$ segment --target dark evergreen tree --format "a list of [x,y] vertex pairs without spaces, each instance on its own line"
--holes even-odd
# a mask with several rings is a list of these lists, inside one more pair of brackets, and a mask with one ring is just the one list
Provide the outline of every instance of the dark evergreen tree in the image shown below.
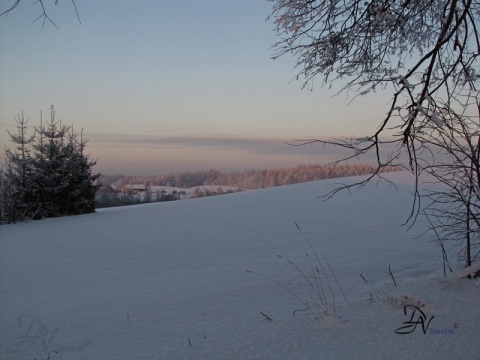
[[[95,211],[95,194],[98,188],[95,182],[100,175],[92,172],[95,163],[85,151],[87,141],[82,134],[78,135],[71,126],[66,126],[55,120],[55,112],[52,105],[50,120],[44,124],[42,120],[40,126],[35,128],[35,134],[29,139],[26,135],[26,123],[23,119],[23,115],[17,119],[19,135],[10,135],[12,141],[16,146],[15,151],[7,149],[6,154],[6,166],[2,173],[2,193],[10,193],[8,202],[2,200],[2,204],[10,204],[11,211],[7,221],[14,222],[17,216],[33,219],[38,219],[48,217],[89,213]],[[7,190],[13,187],[13,191],[3,191],[3,187]]]
[[23,113],[15,118],[17,125],[17,134],[12,134],[8,132],[10,139],[14,146],[13,148],[9,148],[5,147],[5,165],[2,175],[2,192],[3,216],[7,217],[8,221],[15,221],[16,215],[23,216],[28,216],[28,204],[31,200],[33,187],[32,181],[33,165],[30,147],[34,139],[33,136],[27,136],[27,128],[28,118],[26,121]]
[[95,195],[100,185],[94,184],[101,174],[93,174],[92,170],[97,161],[90,159],[89,154],[84,153],[88,139],[84,138],[81,132],[79,137],[71,128],[69,135],[67,146],[64,148],[66,161],[64,170],[66,171],[67,187],[64,199],[65,213],[72,214],[89,213],[95,211]]
[[66,161],[64,157],[64,140],[69,128],[55,121],[55,114],[52,106],[50,121],[45,124],[41,121],[40,126],[35,128],[35,140],[32,146],[34,150],[33,158],[34,170],[33,179],[36,198],[36,206],[38,209],[38,213],[34,214],[34,218],[50,217],[62,215],[59,208],[64,189],[67,185],[67,180],[65,177],[64,164]]
[[15,217],[15,188],[11,176],[11,164],[7,164],[0,169],[0,223],[6,222],[7,223],[14,221]]

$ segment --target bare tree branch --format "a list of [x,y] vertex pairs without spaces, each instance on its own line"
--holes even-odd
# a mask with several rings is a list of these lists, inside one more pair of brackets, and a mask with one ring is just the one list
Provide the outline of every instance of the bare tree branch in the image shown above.
[[5,15],[6,16],[13,10],[15,9],[20,2],[22,0],[16,0],[8,9],[1,13],[0,12],[0,17]]
[[[37,0],[30,5],[40,5],[41,13],[34,21],[42,20],[42,29],[48,21],[51,24],[58,29],[60,28],[57,25],[48,14],[45,5],[45,0]],[[0,16],[9,16],[10,12],[17,8],[17,7],[22,0],[16,0],[12,5],[2,12],[1,11]],[[78,20],[81,25],[81,22],[78,10],[76,5],[75,0],[70,0],[73,6]],[[54,0],[53,4],[58,6],[59,0]]]
[[[385,0],[335,0],[327,2],[316,0],[271,0],[274,4],[271,16],[280,39],[274,45],[273,60],[284,55],[292,55],[296,58],[297,80],[303,78],[302,87],[312,88],[314,79],[319,77],[323,86],[340,85],[340,92],[354,93],[352,100],[379,90],[392,90],[392,100],[386,115],[379,123],[379,127],[364,138],[343,138],[295,140],[293,145],[300,146],[317,143],[325,147],[337,147],[348,150],[351,154],[331,163],[336,164],[375,152],[377,172],[358,184],[342,185],[325,196],[329,198],[339,191],[366,184],[376,178],[382,179],[381,173],[392,166],[402,166],[416,175],[412,209],[408,220],[414,223],[421,212],[430,217],[430,224],[436,223],[431,219],[436,217],[440,227],[435,229],[436,234],[466,242],[468,250],[467,265],[472,259],[472,247],[479,246],[480,232],[480,131],[479,124],[480,36],[478,27],[480,12],[480,2],[476,0],[447,0],[440,2],[428,0],[407,0],[400,2]],[[427,207],[423,209],[422,200],[426,198],[418,191],[424,174],[436,180],[427,198]],[[385,140],[387,133],[392,140]],[[393,151],[386,150],[396,145]]]

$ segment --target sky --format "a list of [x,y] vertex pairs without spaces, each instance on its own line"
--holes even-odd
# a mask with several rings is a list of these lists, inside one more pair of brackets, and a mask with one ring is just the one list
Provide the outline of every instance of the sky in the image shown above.
[[[33,21],[42,13],[38,3],[22,0],[15,10],[0,19],[0,138],[2,159],[4,146],[11,146],[7,131],[16,132],[15,117],[23,112],[31,128],[39,124],[40,117],[49,118],[51,105],[55,106],[56,119],[84,133],[89,140],[87,148],[93,158],[98,159],[96,169],[108,174],[117,173],[148,175],[211,169],[226,171],[266,168],[281,168],[304,164],[324,164],[336,158],[334,151],[322,152],[320,146],[294,147],[285,144],[293,139],[306,139],[330,136],[363,137],[372,132],[386,113],[388,98],[381,94],[353,101],[344,94],[334,97],[337,89],[320,88],[321,78],[312,90],[301,89],[302,81],[291,81],[296,77],[295,58],[286,56],[274,61],[272,45],[278,40],[272,20],[267,20],[274,3],[264,0],[165,0],[161,1],[89,0],[76,1],[80,23],[70,0],[45,1],[46,10],[59,29],[47,21],[42,27],[42,19]],[[13,1],[1,1],[0,13]]]

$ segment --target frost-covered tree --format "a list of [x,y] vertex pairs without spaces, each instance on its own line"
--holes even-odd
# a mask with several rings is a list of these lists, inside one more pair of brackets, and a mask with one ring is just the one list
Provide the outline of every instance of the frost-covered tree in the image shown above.
[[300,0],[269,0],[275,2],[272,16],[280,41],[274,45],[276,52],[273,59],[289,53],[297,58],[296,66],[299,70],[297,78],[303,78],[303,87],[312,87],[315,78],[320,77],[323,85],[341,84],[341,91],[353,92],[359,96],[386,89],[392,91],[392,100],[385,117],[370,136],[343,142],[334,140],[329,142],[352,149],[352,156],[357,156],[371,150],[377,151],[379,164],[384,165],[389,161],[381,158],[378,147],[383,144],[379,137],[390,129],[398,137],[392,141],[405,145],[414,166],[416,149],[414,141],[418,132],[430,121],[440,128],[444,125],[441,115],[443,108],[473,111],[478,104],[478,81],[479,77],[478,60],[480,45],[478,23],[480,11],[480,2],[471,0],[466,1],[450,0],[445,1],[413,0],[393,1],[389,0],[369,1],[362,0],[324,1]]
[[[417,158],[421,172],[428,174],[431,180],[429,190],[425,196],[429,200],[427,205],[423,210],[431,225],[430,230],[435,233],[445,255],[449,250],[453,250],[457,256],[469,266],[480,258],[480,140],[477,134],[480,130],[477,117],[459,116],[455,113],[443,112],[442,117],[445,123],[443,130],[433,125],[429,130],[418,134],[419,145]],[[448,259],[444,256],[445,265]]]
[[[347,138],[321,139],[307,139],[297,144],[319,143],[325,146],[338,146],[351,150],[351,155],[338,160],[335,164],[373,152],[377,161],[377,171],[366,182],[389,166],[402,164],[419,178],[426,171],[458,195],[456,183],[449,181],[459,165],[463,169],[454,175],[464,184],[469,184],[471,189],[459,196],[456,204],[465,209],[463,213],[471,215],[472,195],[477,203],[479,178],[476,170],[478,166],[478,132],[480,101],[478,88],[479,72],[480,38],[479,34],[480,4],[479,0],[449,0],[441,1],[419,0],[341,0],[326,1],[306,0],[270,0],[275,4],[271,15],[280,39],[275,45],[274,59],[287,54],[296,57],[297,79],[302,79],[303,87],[312,88],[315,80],[319,78],[323,86],[339,86],[339,92],[354,94],[353,98],[365,96],[378,91],[391,91],[392,97],[384,118],[380,119],[377,129],[366,129],[367,136]],[[420,195],[416,191],[413,215],[418,215]],[[440,161],[437,152],[440,147],[446,158]],[[459,147],[463,149],[464,162],[457,156]],[[441,196],[432,196],[437,205],[441,206]]]

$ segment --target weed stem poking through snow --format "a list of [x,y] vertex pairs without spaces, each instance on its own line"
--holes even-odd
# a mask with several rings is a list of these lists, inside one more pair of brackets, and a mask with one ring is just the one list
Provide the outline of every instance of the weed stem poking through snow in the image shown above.
[[397,286],[396,281],[393,274],[391,270],[391,266],[389,264],[389,269],[388,267],[389,273],[393,281],[395,287]]
[[[329,279],[317,253],[313,247],[307,236],[305,234],[300,227],[296,221],[295,224],[297,228],[300,232],[302,236],[307,243],[310,248],[315,256],[324,274],[332,294],[332,297],[334,297],[334,293],[330,283]],[[322,252],[322,256],[329,269],[331,274],[337,285],[346,303],[347,301],[345,294],[332,268],[324,254]]]
[[310,310],[310,307],[308,303],[306,302],[299,296],[290,289],[285,286],[279,282],[267,276],[253,271],[248,270],[245,272],[250,273],[259,276],[271,281],[287,291],[297,298],[299,300],[300,300],[305,307],[305,310]]

